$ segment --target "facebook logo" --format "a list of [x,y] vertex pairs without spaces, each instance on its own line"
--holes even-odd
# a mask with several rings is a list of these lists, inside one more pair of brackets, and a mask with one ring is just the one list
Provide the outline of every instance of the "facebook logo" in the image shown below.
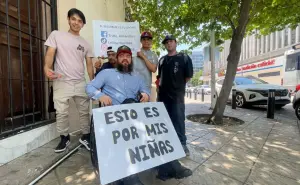
[[101,31],[101,37],[105,37],[105,39],[108,35],[107,31]]

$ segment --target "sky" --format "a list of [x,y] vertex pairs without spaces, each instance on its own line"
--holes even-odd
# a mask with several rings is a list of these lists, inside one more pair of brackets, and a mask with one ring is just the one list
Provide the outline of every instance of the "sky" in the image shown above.
[[[178,52],[182,50],[188,49],[189,47],[189,45],[185,44],[181,44],[177,46],[177,50]],[[197,50],[196,51],[202,50],[202,46],[200,46],[193,49],[193,51]],[[166,52],[168,51],[164,50],[162,51],[161,52],[161,56],[165,55],[168,53]]]

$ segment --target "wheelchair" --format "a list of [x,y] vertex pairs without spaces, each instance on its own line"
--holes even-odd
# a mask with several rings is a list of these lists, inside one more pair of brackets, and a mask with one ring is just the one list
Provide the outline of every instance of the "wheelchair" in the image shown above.
[[[91,161],[95,172],[97,176],[99,176],[99,172],[98,170],[99,168],[98,163],[97,150],[96,146],[95,131],[94,123],[93,119],[93,115],[91,116],[90,133],[90,149]],[[129,99],[125,99],[121,104],[139,103],[141,102],[134,99],[130,98]],[[115,183],[111,183],[108,185],[115,185],[119,183],[117,182],[113,182]],[[141,97],[140,93],[139,92],[138,99],[139,101]],[[104,107],[100,102],[99,107],[99,108]]]

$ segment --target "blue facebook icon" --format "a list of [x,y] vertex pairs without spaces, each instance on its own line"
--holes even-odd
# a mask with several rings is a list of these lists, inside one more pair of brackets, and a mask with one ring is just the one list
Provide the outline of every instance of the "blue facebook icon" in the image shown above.
[[101,31],[101,37],[107,37],[107,31]]

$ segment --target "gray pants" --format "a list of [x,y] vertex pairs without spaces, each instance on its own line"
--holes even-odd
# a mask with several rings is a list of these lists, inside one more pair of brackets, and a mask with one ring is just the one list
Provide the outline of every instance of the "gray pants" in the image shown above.
[[56,110],[57,130],[58,131],[60,135],[65,135],[66,137],[69,133],[69,110],[69,99],[73,99],[76,105],[77,109],[79,113],[80,128],[81,128],[83,134],[87,134],[90,132],[89,113],[89,107],[90,101],[85,91],[86,82],[85,81],[77,82],[75,82],[54,81],[53,86],[53,97],[54,105]]

